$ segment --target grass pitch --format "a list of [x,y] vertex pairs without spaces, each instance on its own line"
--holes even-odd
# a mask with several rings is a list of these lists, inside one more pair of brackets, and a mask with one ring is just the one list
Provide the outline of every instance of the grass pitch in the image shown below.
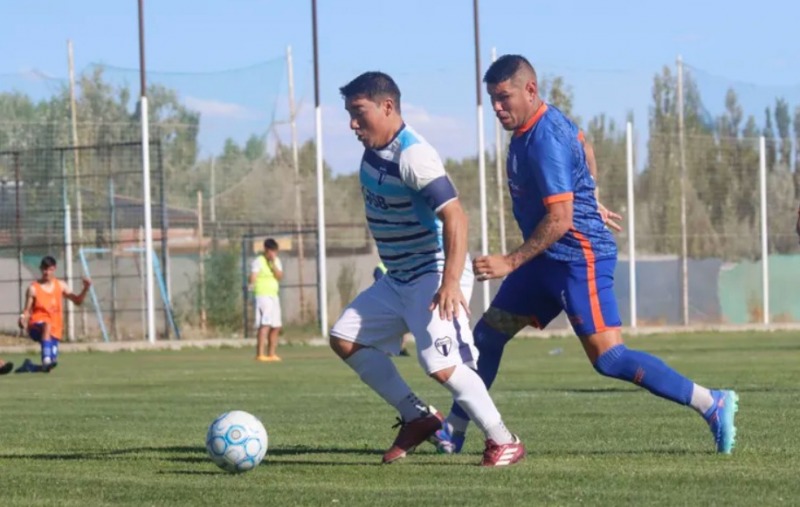
[[[602,378],[592,370],[575,339],[515,340],[509,346],[493,394],[509,427],[525,440],[530,455],[518,467],[485,470],[477,466],[484,443],[473,426],[462,456],[437,456],[427,444],[400,464],[379,466],[381,454],[394,438],[394,412],[358,380],[354,373],[323,347],[284,347],[282,363],[255,363],[248,349],[62,354],[59,368],[52,373],[0,376],[0,497],[3,505],[138,505],[368,505],[609,505],[793,505],[800,501],[800,436],[800,338],[787,333],[755,334],[737,333],[631,338],[627,345],[655,353],[694,380],[710,387],[733,387],[741,394],[737,446],[732,456],[716,456],[706,424],[692,411],[652,396],[628,384]],[[206,456],[203,439],[208,425],[221,411],[243,409],[261,417],[270,435],[270,448],[264,462],[252,472],[233,477],[216,468]],[[446,412],[449,403],[446,391],[424,376],[412,357],[395,361],[420,396]],[[24,357],[10,354],[6,359],[20,363]]]

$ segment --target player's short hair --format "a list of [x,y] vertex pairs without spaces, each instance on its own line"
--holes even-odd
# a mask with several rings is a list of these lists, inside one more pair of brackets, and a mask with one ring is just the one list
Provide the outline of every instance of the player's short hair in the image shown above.
[[536,72],[532,65],[524,56],[508,54],[500,57],[494,62],[491,65],[484,75],[483,80],[485,83],[495,85],[510,79],[516,75],[516,73],[523,69],[529,70],[536,78]]
[[279,249],[278,243],[277,243],[275,239],[271,238],[266,238],[263,244],[265,250],[276,251]]
[[57,265],[57,260],[53,257],[48,255],[48,256],[43,257],[40,263],[40,269],[44,270]]
[[397,84],[388,74],[377,71],[371,71],[363,73],[345,85],[340,88],[340,93],[345,100],[360,97],[364,97],[376,103],[378,99],[389,96],[394,102],[396,110],[400,112],[401,93]]

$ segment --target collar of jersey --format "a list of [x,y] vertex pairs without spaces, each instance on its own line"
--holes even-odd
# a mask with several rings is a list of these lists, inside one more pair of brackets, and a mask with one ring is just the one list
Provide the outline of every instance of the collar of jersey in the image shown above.
[[385,149],[393,143],[404,129],[406,128],[406,124],[403,122],[400,127],[390,140],[389,142],[388,142],[384,145],[380,147],[372,149],[375,151],[380,151]]
[[540,106],[532,117],[521,127],[515,130],[514,135],[516,137],[520,136],[525,133],[532,129],[538,121],[544,114],[547,110],[547,105],[543,100]]

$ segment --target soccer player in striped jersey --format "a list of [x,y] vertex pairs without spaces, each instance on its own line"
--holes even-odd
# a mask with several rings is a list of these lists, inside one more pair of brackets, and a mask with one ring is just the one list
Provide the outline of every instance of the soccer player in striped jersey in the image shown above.
[[[480,353],[478,371],[489,387],[494,381],[506,343],[527,325],[543,328],[564,310],[595,370],[602,375],[630,382],[671,401],[690,406],[702,416],[710,427],[718,453],[731,453],[735,438],[734,418],[738,401],[737,393],[729,390],[710,390],[691,381],[651,354],[627,348],[622,339],[621,322],[613,289],[613,279],[617,256],[616,244],[601,215],[580,131],[565,115],[539,98],[536,73],[528,60],[518,55],[505,55],[491,65],[484,77],[496,116],[505,129],[515,132],[509,147],[507,175],[514,216],[526,241],[508,255],[491,255],[475,259],[473,268],[480,281],[506,277],[489,309],[477,324],[473,334]],[[433,438],[443,452],[459,452],[470,415],[456,403],[442,428]]]
[[467,257],[467,218],[454,187],[436,150],[402,120],[399,88],[389,75],[379,72],[366,72],[340,89],[350,118],[350,126],[365,149],[360,165],[360,179],[368,224],[387,272],[349,304],[331,330],[331,347],[359,376],[364,382],[399,412],[401,425],[397,438],[382,459],[386,464],[402,458],[440,429],[442,416],[419,398],[401,377],[389,355],[399,352],[403,334],[410,331],[416,339],[418,360],[427,374],[445,386],[486,436],[486,445],[481,465],[486,466],[505,466],[519,461],[525,454],[523,443],[507,429],[483,382],[474,369],[477,358],[468,319],[468,305],[474,278]]

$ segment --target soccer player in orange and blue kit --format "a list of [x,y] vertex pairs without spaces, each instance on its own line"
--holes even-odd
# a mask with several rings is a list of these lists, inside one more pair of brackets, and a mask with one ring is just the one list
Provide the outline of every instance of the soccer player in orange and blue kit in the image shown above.
[[[605,226],[595,196],[595,184],[587,165],[582,136],[575,124],[556,108],[543,102],[539,96],[536,74],[528,60],[519,55],[505,55],[491,65],[484,77],[495,113],[504,128],[515,133],[509,147],[507,174],[514,215],[526,242],[507,255],[490,255],[474,259],[474,270],[480,281],[506,277],[492,303],[473,331],[479,352],[478,372],[489,387],[494,381],[506,343],[527,324],[543,328],[564,310],[594,369],[602,375],[630,382],[666,399],[691,407],[704,417],[712,432],[718,453],[731,453],[735,438],[734,418],[739,396],[733,391],[708,389],[694,383],[651,354],[627,348],[622,339],[621,322],[613,289],[613,279],[617,256],[616,244],[612,234]],[[469,418],[455,403],[450,415],[433,440],[441,452],[460,452]]]
[[41,276],[38,280],[31,283],[26,292],[26,303],[23,311],[19,319],[19,327],[27,330],[29,337],[41,345],[41,365],[37,365],[27,359],[22,364],[14,373],[37,372],[48,372],[57,366],[58,354],[58,344],[62,338],[63,324],[63,299],[67,299],[78,305],[82,304],[92,282],[88,278],[84,278],[82,291],[78,294],[73,293],[66,283],[56,278],[56,261],[52,256],[47,256],[42,259],[40,264]]

